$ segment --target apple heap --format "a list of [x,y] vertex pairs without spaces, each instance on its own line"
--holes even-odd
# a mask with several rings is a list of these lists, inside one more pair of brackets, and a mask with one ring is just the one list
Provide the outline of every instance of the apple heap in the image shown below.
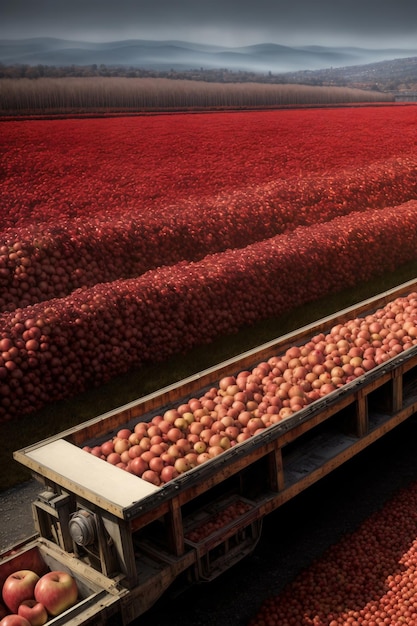
[[417,622],[417,547],[416,528],[417,482],[414,482],[399,491],[379,509],[363,521],[353,532],[344,534],[338,542],[329,546],[325,552],[297,575],[295,579],[278,592],[271,588],[267,597],[247,626],[415,626]]
[[174,355],[208,343],[221,336],[237,331],[263,319],[277,316],[332,293],[416,259],[415,241],[417,237],[417,200],[382,210],[378,209],[341,216],[326,223],[296,229],[246,247],[209,255],[197,262],[184,262],[152,270],[137,278],[98,284],[91,288],[77,290],[68,296],[0,315],[0,421],[31,412],[51,402],[62,399],[103,383],[131,369],[166,360]]
[[[2,589],[2,596],[5,607],[3,607],[3,616],[0,622],[0,626],[42,626],[52,617],[59,615],[76,603],[78,596],[78,588],[75,580],[68,572],[55,570],[48,572],[41,576],[31,570],[19,570],[7,576]],[[0,606],[0,616],[2,615]]]
[[[153,213],[145,210],[129,210],[109,219],[105,213],[72,217],[57,216],[42,225],[34,224],[7,229],[0,248],[0,311],[8,311],[57,297],[64,297],[76,289],[90,287],[96,284],[140,275],[163,265],[172,265],[184,260],[197,261],[207,255],[224,251],[229,248],[240,248],[276,235],[291,231],[301,225],[310,226],[353,212],[385,207],[403,202],[412,196],[416,186],[412,176],[417,163],[412,159],[396,159],[382,164],[370,164],[367,168],[334,173],[331,180],[328,175],[305,179],[279,180],[264,187],[257,186],[255,193],[240,189],[200,202],[182,201],[180,207],[161,208]],[[262,211],[262,219],[254,221],[252,217]],[[222,230],[219,238],[219,222]],[[325,191],[330,187],[331,193]]]
[[243,501],[239,500],[228,505],[223,509],[208,519],[205,519],[204,522],[196,526],[186,533],[185,538],[190,541],[196,543],[200,542],[219,530],[234,522],[239,517],[251,510],[251,505]]

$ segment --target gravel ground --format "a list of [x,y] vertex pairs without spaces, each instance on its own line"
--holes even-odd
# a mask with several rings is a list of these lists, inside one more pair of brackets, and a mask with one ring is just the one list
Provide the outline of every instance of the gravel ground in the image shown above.
[[8,547],[32,534],[34,530],[32,516],[31,503],[35,498],[41,487],[37,481],[32,480],[20,486],[12,489],[8,491],[0,493],[0,553],[4,552]]
[[[263,600],[276,594],[345,533],[354,531],[360,523],[374,511],[378,509],[401,488],[417,480],[417,453],[416,449],[417,419],[413,418],[337,470],[264,519],[262,536],[254,552],[214,581],[197,585],[182,593],[174,586],[150,611],[135,622],[136,626],[245,626],[256,613]],[[2,549],[31,533],[32,527],[30,502],[40,487],[34,480],[21,487],[1,494],[0,515],[0,545]]]

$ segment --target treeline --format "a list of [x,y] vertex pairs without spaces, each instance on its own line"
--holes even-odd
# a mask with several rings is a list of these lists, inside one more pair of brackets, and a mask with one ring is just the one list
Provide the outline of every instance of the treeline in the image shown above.
[[316,70],[300,70],[292,72],[278,73],[269,72],[265,73],[239,70],[235,71],[225,68],[198,68],[178,71],[174,69],[165,70],[147,69],[139,67],[122,65],[118,66],[109,66],[102,64],[60,66],[46,65],[29,65],[23,64],[5,65],[0,62],[0,79],[6,78],[27,79],[35,80],[41,78],[84,78],[98,77],[113,78],[117,77],[132,78],[168,78],[174,80],[189,80],[219,83],[245,83],[252,82],[264,84],[300,84],[320,86],[341,86],[381,92],[402,91],[408,89],[416,91],[417,79],[417,57],[403,58],[356,66],[333,67]]
[[148,78],[168,78],[174,80],[182,79],[209,82],[241,83],[246,82],[275,83],[287,83],[286,74],[274,74],[270,72],[264,74],[248,71],[235,71],[224,68],[215,68],[209,69],[201,68],[184,70],[180,71],[173,69],[166,70],[146,69],[139,67],[122,65],[118,66],[109,66],[102,64],[61,66],[45,65],[39,64],[35,66],[22,64],[6,66],[0,63],[0,78],[21,78],[36,79],[46,77],[54,78],[75,77],[105,77]]
[[188,80],[173,80],[165,78],[133,78],[113,77],[47,78],[43,77],[36,80],[24,79],[0,79],[0,110],[1,114],[43,113],[77,111],[126,111],[188,109],[268,107],[280,106],[380,102],[389,102],[394,99],[387,94],[343,87],[322,87],[290,84],[274,85],[256,83],[234,84],[213,83]]

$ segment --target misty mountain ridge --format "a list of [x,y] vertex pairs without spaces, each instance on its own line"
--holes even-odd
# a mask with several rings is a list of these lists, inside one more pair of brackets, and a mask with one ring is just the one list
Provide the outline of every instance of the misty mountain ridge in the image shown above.
[[172,69],[176,71],[199,69],[227,69],[231,71],[266,73],[282,73],[303,70],[318,70],[333,67],[356,66],[398,58],[417,56],[417,49],[383,48],[377,50],[350,46],[321,46],[317,45],[291,46],[267,43],[238,47],[230,47],[206,44],[191,43],[180,41],[124,40],[104,43],[82,42],[50,38],[34,38],[18,40],[0,40],[0,62],[4,65],[46,65],[51,66],[96,65],[138,67],[149,70],[166,71]]

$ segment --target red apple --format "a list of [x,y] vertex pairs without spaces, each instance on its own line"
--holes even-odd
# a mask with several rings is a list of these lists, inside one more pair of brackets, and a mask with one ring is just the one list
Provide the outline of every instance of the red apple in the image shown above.
[[42,626],[47,622],[48,618],[48,614],[46,609],[44,605],[34,599],[30,599],[22,602],[18,609],[18,614],[26,619],[30,622],[31,626]]
[[139,456],[132,459],[131,459],[128,466],[133,474],[140,476],[148,469],[149,469],[149,465],[148,464],[143,458]]
[[31,570],[22,569],[10,574],[4,582],[2,592],[3,601],[12,613],[17,614],[18,608],[23,601],[34,597],[34,590],[36,585],[39,580],[39,576]]
[[58,615],[76,603],[78,595],[78,588],[75,580],[68,572],[62,571],[50,571],[40,578],[35,587],[34,596],[37,601],[44,605],[49,614],[52,616]]
[[161,481],[164,483],[168,482],[173,479],[177,477],[179,474],[178,472],[173,465],[166,465],[162,470],[160,474]]
[[0,621],[0,626],[31,626],[30,622],[28,620],[21,616],[17,614],[10,614],[6,616]]

